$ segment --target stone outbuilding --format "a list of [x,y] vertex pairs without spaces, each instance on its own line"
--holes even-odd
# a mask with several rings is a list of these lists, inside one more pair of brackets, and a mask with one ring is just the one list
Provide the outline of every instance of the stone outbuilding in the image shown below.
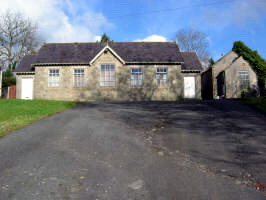
[[255,96],[259,96],[258,78],[250,63],[233,51],[229,52],[201,74],[202,90],[202,99],[223,98],[237,98],[241,97],[241,94],[247,92]]

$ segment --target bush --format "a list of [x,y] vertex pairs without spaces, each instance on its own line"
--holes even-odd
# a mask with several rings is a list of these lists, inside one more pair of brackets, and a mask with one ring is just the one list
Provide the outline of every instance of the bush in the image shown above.
[[16,85],[16,78],[14,77],[3,77],[2,82],[2,86],[3,88],[6,87],[13,85]]
[[246,98],[250,96],[250,94],[248,90],[241,90],[241,98]]
[[16,83],[16,79],[13,75],[12,71],[11,71],[8,69],[7,71],[3,72],[2,81],[2,86],[3,88],[6,87],[13,85],[17,84]]

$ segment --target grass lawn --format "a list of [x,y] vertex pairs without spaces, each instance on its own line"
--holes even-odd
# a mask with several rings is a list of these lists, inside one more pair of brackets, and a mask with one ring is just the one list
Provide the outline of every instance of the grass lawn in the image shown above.
[[252,106],[265,113],[266,113],[266,97],[257,97],[259,98],[253,97],[251,97],[246,99],[245,98],[244,103]]
[[12,131],[23,127],[37,120],[39,120],[51,115],[62,111],[68,108],[75,106],[77,104],[74,102],[58,101],[36,100],[28,100],[8,99],[0,99],[0,138],[3,137]]

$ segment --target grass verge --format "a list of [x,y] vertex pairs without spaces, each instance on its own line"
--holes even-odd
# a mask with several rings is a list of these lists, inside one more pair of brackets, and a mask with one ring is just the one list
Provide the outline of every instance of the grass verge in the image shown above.
[[65,110],[76,105],[76,102],[57,101],[39,100],[29,100],[9,99],[0,99],[0,138],[15,130],[23,127],[33,122],[54,114]]
[[266,113],[266,97],[251,97],[244,99],[244,103],[254,107],[259,110],[265,113]]

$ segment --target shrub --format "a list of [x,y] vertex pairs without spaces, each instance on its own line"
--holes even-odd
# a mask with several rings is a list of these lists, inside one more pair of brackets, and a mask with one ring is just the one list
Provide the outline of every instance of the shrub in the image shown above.
[[8,69],[7,71],[3,72],[2,81],[2,86],[3,88],[6,87],[13,85],[17,84],[16,83],[16,79],[13,75],[12,71],[11,71]]

